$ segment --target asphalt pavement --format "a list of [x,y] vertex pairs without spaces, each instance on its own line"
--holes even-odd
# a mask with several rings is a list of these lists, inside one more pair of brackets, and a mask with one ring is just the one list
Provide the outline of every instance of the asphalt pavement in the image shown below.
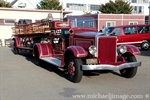
[[127,100],[150,100],[150,50],[148,51],[142,51],[142,53],[140,56],[136,56],[138,61],[142,61],[142,66],[138,68],[138,72],[134,78],[128,79],[121,77],[118,72],[102,72],[99,74],[84,74],[84,75],[80,83],[73,83],[68,80],[65,75],[64,72],[49,64],[45,63],[42,67],[35,64],[35,60],[32,56],[31,54],[26,53],[22,52],[20,55],[16,55],[13,53],[11,48],[7,47],[0,47],[0,100],[73,100]]

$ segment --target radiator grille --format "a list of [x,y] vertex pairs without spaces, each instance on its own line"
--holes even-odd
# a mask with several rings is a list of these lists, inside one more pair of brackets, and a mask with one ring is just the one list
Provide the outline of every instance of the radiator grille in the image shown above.
[[100,38],[99,36],[98,43],[98,55],[99,63],[103,64],[107,64],[116,62],[116,37],[105,37],[101,36]]

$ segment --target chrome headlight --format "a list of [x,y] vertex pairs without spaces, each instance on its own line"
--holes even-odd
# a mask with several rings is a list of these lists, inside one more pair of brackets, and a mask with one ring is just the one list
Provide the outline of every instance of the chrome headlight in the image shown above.
[[95,55],[97,51],[97,50],[96,46],[92,45],[89,47],[89,53],[93,55]]
[[119,48],[119,52],[122,54],[126,53],[127,51],[127,47],[125,45],[121,45]]

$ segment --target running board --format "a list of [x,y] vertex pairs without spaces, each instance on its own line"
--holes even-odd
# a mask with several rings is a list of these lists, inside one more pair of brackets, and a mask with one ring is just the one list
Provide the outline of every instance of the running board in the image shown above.
[[57,59],[58,58],[48,57],[43,57],[45,58],[40,58],[40,60],[42,60],[46,62],[54,65],[60,67],[61,65],[61,60]]

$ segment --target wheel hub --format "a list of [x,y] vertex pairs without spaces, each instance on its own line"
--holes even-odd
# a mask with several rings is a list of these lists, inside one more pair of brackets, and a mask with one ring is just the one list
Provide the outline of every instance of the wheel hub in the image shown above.
[[146,49],[150,48],[149,47],[149,45],[150,44],[147,43],[143,44],[143,48]]
[[74,75],[75,67],[74,66],[74,62],[72,61],[70,61],[68,65],[68,72],[71,77],[75,76]]

